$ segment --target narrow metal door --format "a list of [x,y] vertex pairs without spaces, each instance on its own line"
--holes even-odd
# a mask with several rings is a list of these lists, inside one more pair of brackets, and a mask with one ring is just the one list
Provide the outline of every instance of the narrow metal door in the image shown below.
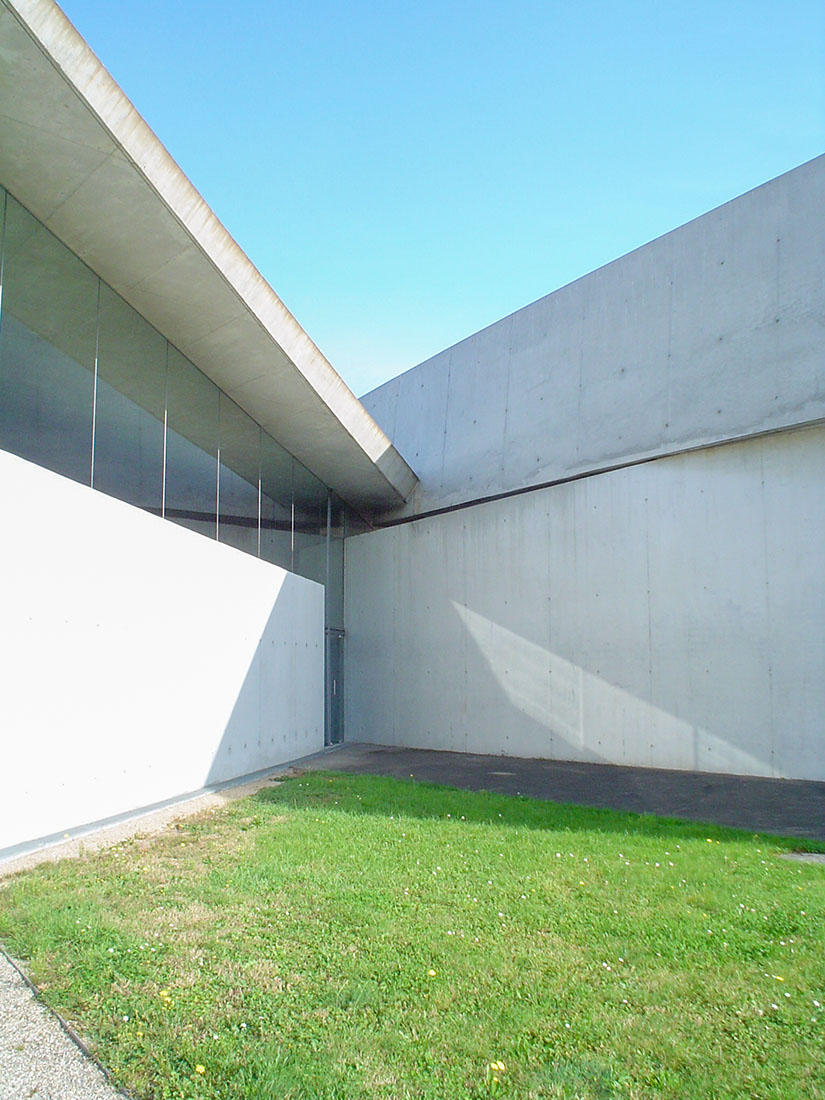
[[345,637],[343,629],[326,628],[326,692],[325,745],[338,744],[344,741],[344,699],[343,686]]

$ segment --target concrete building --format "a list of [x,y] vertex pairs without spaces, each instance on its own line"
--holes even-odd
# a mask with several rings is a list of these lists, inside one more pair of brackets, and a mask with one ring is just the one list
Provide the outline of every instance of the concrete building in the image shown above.
[[0,182],[2,309],[0,316],[0,506],[6,525],[0,545],[0,683],[3,777],[0,805],[0,850],[7,850],[302,756],[342,737],[340,683],[343,642],[343,534],[364,527],[374,512],[403,503],[416,477],[217,219],[52,0],[0,2]]
[[383,531],[347,540],[348,737],[415,746],[825,780],[825,157],[821,157],[709,213],[491,326],[369,394],[362,402],[415,469],[420,483]]
[[52,0],[0,0],[0,286],[0,496],[2,500],[0,673],[4,765],[0,855],[289,760],[339,739],[825,780],[825,157],[812,161],[514,314],[357,400],[231,238]]

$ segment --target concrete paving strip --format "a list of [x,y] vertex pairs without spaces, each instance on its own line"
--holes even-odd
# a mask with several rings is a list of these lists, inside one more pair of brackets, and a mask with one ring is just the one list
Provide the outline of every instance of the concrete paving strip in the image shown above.
[[712,822],[750,831],[798,837],[803,849],[807,840],[825,842],[825,782],[669,770],[593,763],[486,755],[351,742],[329,749],[326,756],[300,761],[301,768],[326,768],[353,774],[373,774],[445,784],[469,790],[482,790],[636,813],[653,814],[707,823]]

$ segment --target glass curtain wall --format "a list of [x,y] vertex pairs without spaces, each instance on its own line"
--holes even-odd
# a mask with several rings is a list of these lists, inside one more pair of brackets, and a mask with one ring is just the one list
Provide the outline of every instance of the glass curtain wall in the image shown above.
[[169,345],[167,367],[166,443],[163,515],[174,522],[215,539],[218,528],[217,502],[220,390],[212,382],[174,347]]
[[343,630],[343,534],[348,512],[340,500],[56,238],[16,200],[0,188],[0,447],[69,477],[325,585],[328,628]]
[[2,215],[2,253],[0,257],[2,315],[0,319],[0,447],[87,485],[91,477],[94,382],[96,354],[98,278],[10,196],[0,191]]
[[91,487],[158,514],[162,514],[167,345],[165,339],[109,287],[101,283],[99,296],[98,345],[92,474]]
[[261,504],[260,533],[260,556],[265,560],[294,572],[294,474],[296,463],[293,457],[266,433],[261,432],[260,472]]
[[222,392],[220,398],[219,433],[218,536],[219,540],[251,554],[258,555],[258,527],[260,460],[260,429],[255,421]]
[[326,571],[327,487],[304,467],[296,461],[294,475],[294,491],[295,501],[293,562],[295,571],[320,583],[325,583]]

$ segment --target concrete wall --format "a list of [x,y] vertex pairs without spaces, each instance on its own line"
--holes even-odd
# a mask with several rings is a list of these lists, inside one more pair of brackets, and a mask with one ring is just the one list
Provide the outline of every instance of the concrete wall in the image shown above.
[[420,486],[399,514],[413,514],[690,448],[825,418],[825,157],[820,157],[660,238],[481,331],[367,395],[361,400],[418,474]]
[[362,535],[346,541],[348,661],[346,701],[347,739],[432,748],[825,780],[825,427],[785,432],[639,465]]
[[2,731],[2,770],[0,774],[0,850],[139,808],[319,750],[323,743],[323,588],[63,478],[5,452],[0,452],[0,511],[5,525],[0,547],[0,727]]

